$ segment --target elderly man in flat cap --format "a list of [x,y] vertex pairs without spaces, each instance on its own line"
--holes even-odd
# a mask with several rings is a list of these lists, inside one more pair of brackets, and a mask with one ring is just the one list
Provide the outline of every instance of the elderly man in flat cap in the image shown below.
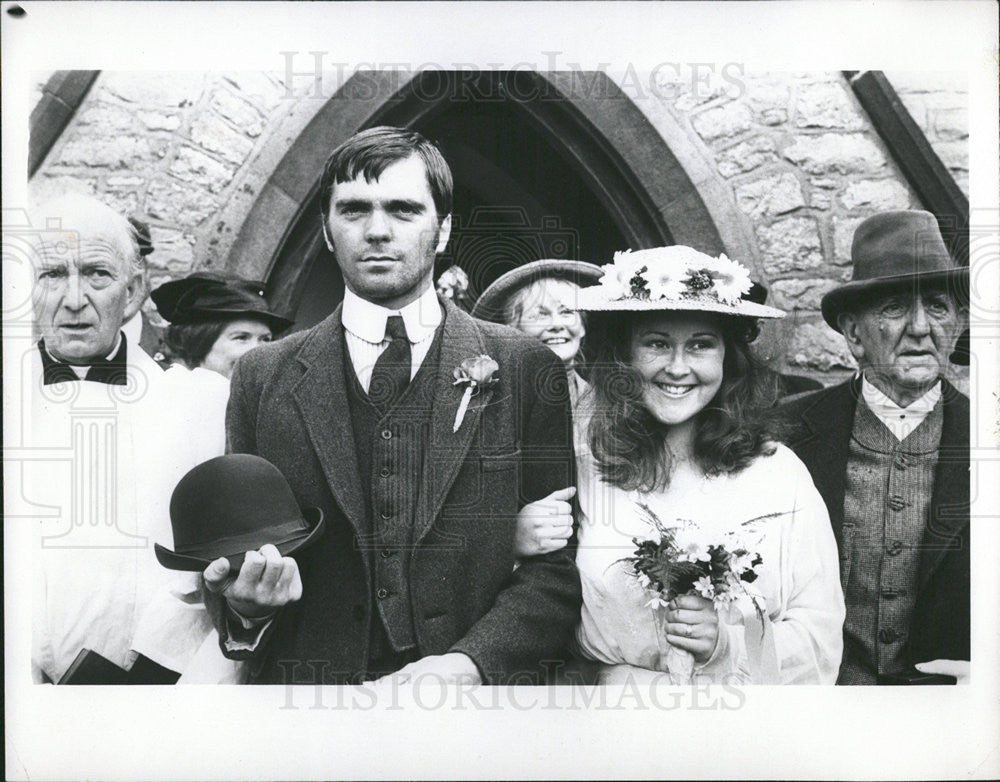
[[791,446],[807,466],[827,504],[840,552],[841,580],[847,608],[839,684],[931,683],[942,679],[927,674],[954,675],[961,681],[967,677],[970,657],[969,516],[969,400],[942,377],[967,311],[968,268],[953,264],[933,215],[919,210],[877,214],[858,225],[852,245],[853,280],[829,292],[821,302],[826,322],[843,335],[859,366],[858,376],[846,383],[793,398],[782,410],[798,427]]

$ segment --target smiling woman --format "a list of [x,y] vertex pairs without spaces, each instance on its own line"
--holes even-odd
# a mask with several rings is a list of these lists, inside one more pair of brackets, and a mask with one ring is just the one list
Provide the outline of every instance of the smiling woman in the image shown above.
[[[833,683],[840,663],[844,605],[839,583],[837,551],[825,507],[803,464],[777,440],[767,413],[778,393],[772,377],[755,358],[749,344],[758,334],[756,319],[783,317],[783,312],[746,300],[750,279],[742,265],[676,246],[617,255],[597,286],[580,291],[578,308],[590,312],[589,337],[597,346],[590,380],[594,390],[579,406],[577,468],[581,514],[577,558],[585,598],[576,641],[581,655],[604,664],[602,682],[659,675],[676,684],[700,678],[713,682]],[[680,595],[667,591],[671,576],[661,571],[661,583],[638,580],[625,562],[641,540],[656,544],[689,526],[704,531],[711,557],[723,556],[727,536],[747,536],[760,560],[752,586],[745,586],[734,603],[720,602],[710,582]],[[764,612],[763,632],[740,629],[757,623]]]

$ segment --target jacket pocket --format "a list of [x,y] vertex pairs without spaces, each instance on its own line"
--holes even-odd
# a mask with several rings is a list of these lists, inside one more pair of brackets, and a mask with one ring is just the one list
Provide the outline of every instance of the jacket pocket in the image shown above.
[[483,471],[494,471],[507,469],[517,467],[519,463],[521,455],[521,449],[517,449],[509,451],[495,453],[491,452],[485,452],[480,455],[480,464]]

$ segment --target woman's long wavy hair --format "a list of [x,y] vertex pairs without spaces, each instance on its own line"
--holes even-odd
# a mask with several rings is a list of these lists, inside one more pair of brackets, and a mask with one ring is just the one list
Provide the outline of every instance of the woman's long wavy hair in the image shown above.
[[[646,319],[663,313],[594,313],[590,333],[596,351],[590,378],[593,388],[593,410],[587,436],[602,479],[622,489],[647,492],[664,489],[669,483],[673,463],[665,441],[668,427],[657,420],[642,403],[643,377],[631,365],[631,341],[637,327]],[[706,474],[736,473],[747,467],[756,457],[772,453],[779,434],[777,422],[771,412],[778,397],[777,376],[755,357],[750,347],[759,330],[756,321],[748,318],[720,315],[716,318],[724,339],[723,381],[716,395],[697,416],[693,449],[694,460]]]

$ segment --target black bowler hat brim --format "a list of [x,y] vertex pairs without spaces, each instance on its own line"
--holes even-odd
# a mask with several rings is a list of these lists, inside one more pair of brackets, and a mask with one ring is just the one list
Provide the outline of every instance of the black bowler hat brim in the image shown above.
[[471,313],[473,317],[494,322],[501,322],[503,317],[503,308],[510,296],[522,287],[541,279],[560,279],[574,283],[583,289],[599,282],[605,271],[598,266],[584,261],[553,259],[544,259],[525,264],[502,275],[486,288],[474,304]]
[[912,290],[919,287],[930,286],[943,286],[954,293],[960,304],[966,304],[968,300],[968,289],[969,271],[968,267],[954,267],[945,270],[896,275],[878,278],[848,282],[828,292],[821,300],[821,311],[826,323],[836,331],[840,331],[837,321],[838,316],[854,302],[870,294],[888,292],[895,290]]
[[[247,551],[231,552],[219,552],[213,555],[198,556],[178,553],[167,548],[158,543],[154,543],[155,554],[160,564],[167,569],[192,572],[202,572],[216,559],[223,557],[229,560],[231,573],[239,573]],[[302,512],[308,532],[288,540],[282,541],[274,544],[282,556],[290,556],[314,543],[322,533],[324,528],[324,515],[319,507],[306,507]],[[267,530],[260,532],[260,545],[255,548],[268,544]]]

